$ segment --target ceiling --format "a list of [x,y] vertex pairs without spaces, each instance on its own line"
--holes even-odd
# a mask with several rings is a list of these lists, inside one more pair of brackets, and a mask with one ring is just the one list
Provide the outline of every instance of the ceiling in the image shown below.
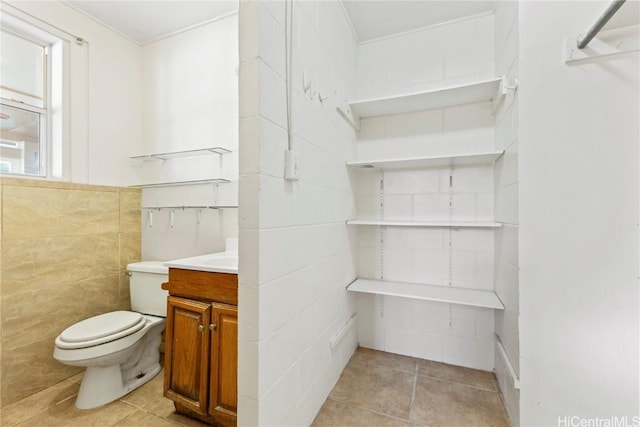
[[344,0],[343,2],[358,36],[360,42],[403,32],[493,10],[494,1],[441,1],[425,0],[419,1],[389,0],[385,1],[375,0]]
[[93,0],[80,0],[78,1],[65,1],[68,5],[91,17],[124,36],[139,44],[145,44],[163,38],[190,27],[238,11],[238,0],[197,1],[151,0],[142,1],[134,0],[111,1]]
[[[192,26],[237,11],[238,1],[209,0],[201,1],[150,0],[100,1],[68,0],[67,4],[100,22],[139,44],[145,44],[165,37]],[[364,41],[414,29],[492,10],[494,1],[475,1],[396,0],[343,0],[344,4],[360,41]]]

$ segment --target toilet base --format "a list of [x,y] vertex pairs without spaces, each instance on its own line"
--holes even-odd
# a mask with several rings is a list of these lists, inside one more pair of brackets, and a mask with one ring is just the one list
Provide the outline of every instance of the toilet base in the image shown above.
[[85,372],[75,404],[76,408],[81,409],[92,409],[114,401],[139,387],[152,379],[160,372],[161,368],[160,363],[155,363],[146,369],[139,375],[128,381],[123,386],[122,374],[120,365],[116,365],[101,367],[88,367]]

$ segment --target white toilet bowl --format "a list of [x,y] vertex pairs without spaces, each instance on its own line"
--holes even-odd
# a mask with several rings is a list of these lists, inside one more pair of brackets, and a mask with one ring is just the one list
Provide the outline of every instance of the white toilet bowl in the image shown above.
[[[55,340],[54,358],[64,364],[86,368],[75,406],[80,409],[91,409],[113,401],[137,388],[150,380],[161,370],[159,349],[162,332],[165,326],[166,306],[166,292],[160,288],[161,284],[167,280],[167,269],[160,261],[129,264],[132,307],[135,311],[117,311],[95,316],[77,323],[64,330]],[[142,304],[145,314],[138,312],[139,304],[133,300],[143,298]]]

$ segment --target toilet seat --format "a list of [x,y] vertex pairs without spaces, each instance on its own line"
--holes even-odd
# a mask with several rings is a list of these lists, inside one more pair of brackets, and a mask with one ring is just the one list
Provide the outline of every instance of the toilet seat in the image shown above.
[[56,339],[55,343],[57,347],[64,349],[79,349],[93,346],[116,340],[136,332],[143,328],[146,322],[144,317],[139,313],[127,311],[115,311],[86,319],[71,326],[64,330]]

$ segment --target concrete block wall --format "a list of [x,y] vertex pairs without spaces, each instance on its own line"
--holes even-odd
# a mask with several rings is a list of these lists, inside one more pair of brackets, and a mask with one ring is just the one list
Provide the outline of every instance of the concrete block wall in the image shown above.
[[[355,132],[338,116],[335,107],[353,96],[356,67],[356,39],[340,3],[318,1],[294,2],[292,66],[291,115],[287,118],[286,75],[286,5],[284,1],[256,2],[248,1],[240,3],[239,22],[240,53],[240,189],[239,236],[240,240],[239,313],[239,425],[309,425],[356,347],[356,328],[346,331],[345,337],[332,349],[329,343],[355,312],[355,303],[345,289],[355,276],[350,237],[345,221],[353,216],[354,205],[345,162],[355,158]],[[289,148],[287,136],[288,121],[292,132],[291,148],[297,153],[299,161],[299,180],[284,180],[285,151]]]

